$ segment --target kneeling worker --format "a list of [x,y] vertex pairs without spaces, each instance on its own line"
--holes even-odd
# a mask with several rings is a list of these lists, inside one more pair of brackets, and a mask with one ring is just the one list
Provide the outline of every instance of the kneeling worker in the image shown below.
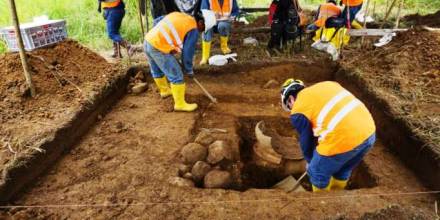
[[[202,32],[208,30],[214,26],[216,22],[215,15],[212,11],[206,10],[202,10],[193,17],[184,13],[177,12],[173,12],[163,17],[145,36],[144,48],[147,55],[151,73],[158,88],[162,99],[172,95],[174,100],[174,111],[193,111],[198,107],[197,104],[190,104],[185,102],[185,86],[182,68],[173,54],[181,53],[183,69],[191,78],[193,75],[193,60],[197,39],[198,41],[198,31]],[[171,83],[171,89],[168,84],[169,80]]]
[[372,147],[375,141],[375,125],[372,116],[364,104],[348,91],[336,82],[328,81],[318,83],[306,88],[301,80],[288,79],[283,85],[281,92],[282,108],[291,112],[290,120],[292,124],[299,133],[299,139],[302,152],[307,163],[307,170],[314,192],[344,189],[353,170],[361,161],[365,155]]
[[200,65],[207,64],[210,56],[211,42],[214,29],[220,34],[220,47],[223,54],[228,54],[232,52],[228,46],[228,41],[230,33],[232,19],[239,15],[239,10],[238,5],[236,0],[202,0],[201,5],[201,9],[210,10],[214,11],[218,22],[214,28],[209,30],[203,35],[202,48],[202,60],[200,61]]

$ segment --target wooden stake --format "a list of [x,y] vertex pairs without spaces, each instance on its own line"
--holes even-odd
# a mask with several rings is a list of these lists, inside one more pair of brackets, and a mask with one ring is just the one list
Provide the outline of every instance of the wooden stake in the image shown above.
[[394,7],[396,2],[397,2],[397,0],[393,0],[391,4],[391,5],[387,11],[385,16],[384,19],[383,23],[382,23],[381,27],[382,29],[387,20],[391,12]]
[[147,29],[147,33],[150,29],[149,24],[149,12],[151,5],[149,2],[149,0],[146,0],[145,8],[146,7],[145,13],[145,17]]
[[400,20],[401,15],[401,11],[403,7],[404,3],[404,0],[400,0],[400,4],[398,9],[396,21],[395,26],[395,28],[398,28]]
[[32,81],[32,78],[30,73],[26,55],[25,51],[22,37],[21,32],[19,25],[19,20],[17,14],[16,6],[15,4],[15,0],[9,0],[10,5],[10,9],[17,39],[19,50],[19,52],[23,68],[26,81],[27,84],[30,90],[31,96],[35,97],[36,93],[34,85]]
[[138,0],[138,8],[139,18],[142,34],[142,39],[144,38],[145,34],[145,32],[143,24],[142,10],[141,7],[142,4],[141,3],[142,0]]
[[376,19],[376,0],[373,0],[373,9],[372,13],[373,19],[377,20]]
[[[365,29],[366,28],[367,18],[369,11],[370,2],[373,0],[367,0],[367,3],[364,15],[363,29]],[[364,35],[361,39],[361,47],[364,47],[364,39],[365,41],[364,37],[365,39]]]

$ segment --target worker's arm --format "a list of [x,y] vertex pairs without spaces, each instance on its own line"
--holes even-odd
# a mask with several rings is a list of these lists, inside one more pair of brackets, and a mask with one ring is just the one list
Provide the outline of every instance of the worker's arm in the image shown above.
[[233,17],[237,17],[239,14],[239,9],[238,5],[237,0],[233,0],[233,3],[231,12],[231,16]]
[[200,9],[205,9],[210,10],[210,7],[209,0],[202,0]]
[[198,39],[198,31],[197,29],[193,29],[186,34],[184,41],[182,53],[182,60],[184,71],[185,73],[189,74],[193,74],[193,59],[195,51],[196,44]]
[[312,127],[310,121],[302,114],[297,113],[290,116],[291,121],[292,125],[297,131],[299,134],[299,138],[300,146],[302,150],[304,157],[308,164],[312,160],[313,152],[316,147],[316,143],[315,138],[313,134]]

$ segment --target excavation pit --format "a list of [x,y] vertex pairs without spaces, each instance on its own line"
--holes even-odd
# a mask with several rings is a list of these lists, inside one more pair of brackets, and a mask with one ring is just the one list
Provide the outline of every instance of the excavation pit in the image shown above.
[[[306,169],[300,165],[300,167],[293,171],[291,170],[287,170],[285,166],[277,165],[264,160],[256,155],[252,147],[256,144],[255,129],[256,124],[260,121],[264,121],[272,127],[282,136],[296,136],[288,118],[263,116],[261,117],[245,117],[239,119],[240,125],[239,133],[242,141],[240,147],[240,155],[243,168],[241,171],[242,185],[240,190],[244,191],[251,188],[264,189],[269,189],[289,175],[293,175],[297,180]],[[371,174],[367,164],[361,162],[354,170],[348,184],[347,189],[352,190],[367,188],[372,188],[377,186],[377,182],[373,175]],[[311,191],[311,185],[308,179],[306,178],[300,183],[306,190]]]

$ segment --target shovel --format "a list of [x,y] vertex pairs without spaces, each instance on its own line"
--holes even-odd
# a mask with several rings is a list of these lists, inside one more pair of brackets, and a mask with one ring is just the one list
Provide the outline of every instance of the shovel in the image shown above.
[[301,177],[297,180],[293,177],[290,175],[272,187],[272,188],[281,189],[285,191],[286,193],[295,192],[304,192],[305,190],[300,184],[303,179],[307,174],[307,172],[304,172]]
[[213,97],[203,86],[195,77],[192,78],[194,81],[200,88],[204,93],[211,101],[212,102],[214,103],[218,103],[216,98]]

